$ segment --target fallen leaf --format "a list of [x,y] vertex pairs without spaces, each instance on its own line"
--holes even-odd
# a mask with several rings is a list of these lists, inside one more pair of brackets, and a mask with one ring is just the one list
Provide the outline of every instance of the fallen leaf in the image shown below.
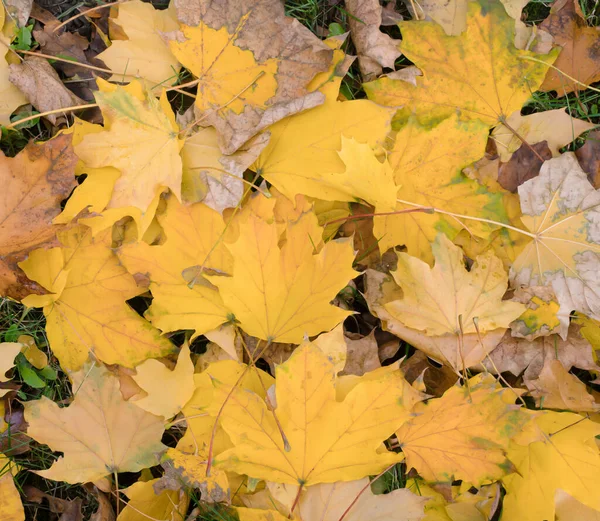
[[[513,41],[514,21],[506,13],[503,6],[497,2],[474,2],[468,5],[467,30],[458,36],[447,36],[442,28],[433,22],[419,21],[403,22],[399,24],[403,39],[399,47],[403,54],[424,72],[424,76],[416,78],[416,86],[406,82],[384,78],[365,84],[364,88],[369,98],[384,105],[401,106],[409,104],[418,114],[445,115],[458,111],[463,120],[478,119],[490,126],[495,125],[520,108],[542,82],[549,65],[556,59],[557,50],[543,56],[519,50],[507,43]],[[532,56],[543,63],[526,60]],[[483,58],[482,49],[487,49]]]
[[149,81],[152,87],[157,86],[171,85],[177,82],[180,65],[160,34],[178,30],[178,25],[175,15],[174,9],[157,10],[150,4],[138,0],[134,0],[118,6],[118,16],[110,18],[109,25],[113,30],[115,25],[125,34],[125,39],[116,39],[111,35],[111,45],[96,57],[101,60],[114,72],[110,80],[119,82],[130,81],[133,77]]
[[377,342],[375,338],[375,330],[372,330],[370,334],[364,337],[357,334],[346,333],[344,339],[347,346],[347,359],[343,371],[339,374],[360,376],[382,366],[379,360],[379,350]]
[[318,225],[316,216],[311,212],[306,212],[294,223],[287,223],[285,231],[285,244],[279,247],[279,242],[283,235],[277,228],[277,223],[270,223],[253,214],[240,221],[238,240],[225,246],[233,258],[233,271],[231,277],[207,275],[207,279],[217,287],[225,305],[248,334],[264,340],[299,343],[307,336],[313,336],[325,330],[330,330],[343,320],[349,313],[329,303],[357,273],[351,268],[354,255],[349,240],[337,240],[321,245],[322,230]]
[[169,35],[171,50],[175,57],[200,80],[195,104],[204,123],[216,127],[219,135],[219,145],[224,153],[231,154],[262,129],[292,114],[321,104],[324,99],[321,93],[308,91],[307,86],[317,73],[327,70],[332,58],[332,51],[296,20],[285,16],[283,7],[278,0],[228,0],[217,9],[210,9],[207,0],[196,0],[185,8],[194,15],[178,13],[179,19],[185,23],[180,32]]
[[504,388],[490,375],[481,374],[470,379],[465,386],[455,386],[446,391],[443,396],[415,406],[415,416],[404,423],[397,433],[398,441],[405,455],[408,468],[415,468],[425,480],[440,482],[448,482],[461,479],[476,485],[495,480],[505,475],[511,467],[505,453],[511,440],[523,427],[530,418],[510,402],[515,398],[514,390]]
[[491,372],[503,372],[508,371],[517,376],[524,372],[524,380],[530,380],[537,378],[545,364],[554,359],[560,360],[567,371],[573,367],[596,372],[599,368],[594,361],[592,354],[592,347],[587,339],[583,337],[581,326],[571,323],[567,340],[563,340],[557,335],[546,337],[540,337],[532,341],[519,338],[513,338],[508,331],[489,356],[483,363],[487,370]]
[[503,478],[502,482],[507,492],[503,502],[503,516],[507,519],[518,519],[524,521],[538,521],[542,519],[554,519],[555,511],[554,495],[557,490],[561,489],[588,507],[595,509],[600,509],[600,497],[595,492],[595,484],[600,477],[600,452],[594,439],[600,432],[600,426],[586,418],[576,414],[545,411],[537,416],[522,433],[514,437],[514,442],[509,449],[508,456],[516,468],[516,472]]
[[132,367],[150,357],[163,356],[173,351],[173,345],[128,305],[127,300],[143,293],[147,289],[137,285],[134,279],[119,262],[111,247],[110,235],[107,231],[93,239],[88,228],[76,226],[58,235],[63,247],[46,250],[35,250],[20,265],[27,275],[49,291],[48,295],[31,295],[22,301],[27,307],[43,307],[46,320],[46,331],[51,349],[59,359],[64,369],[77,370],[83,366],[91,353],[97,360]]
[[30,485],[26,485],[23,489],[25,496],[27,500],[38,504],[42,504],[45,498],[48,502],[50,511],[54,513],[62,514],[58,521],[83,521],[82,506],[82,499],[78,498],[71,500],[62,499],[43,492],[40,490]]
[[29,18],[33,3],[33,0],[3,0],[3,3],[6,9],[8,16],[16,21],[19,27],[25,27]]
[[8,54],[8,47],[10,43],[10,37],[5,34],[9,25],[10,21],[6,19],[4,4],[0,5],[0,125],[5,125],[10,123],[10,116],[16,108],[23,104],[27,103],[27,99],[22,92],[9,81],[9,65],[5,59]]
[[[46,59],[29,56],[24,59],[22,63],[9,65],[9,81],[15,85],[27,98],[30,103],[41,112],[45,112],[84,104],[84,101],[79,98],[66,88],[56,72]],[[49,114],[45,116],[52,124],[56,124],[60,114]]]
[[565,492],[563,490],[557,489],[555,495],[555,507],[556,521],[600,521],[600,511],[588,507]]
[[73,484],[97,480],[116,472],[134,472],[159,463],[156,454],[165,449],[160,441],[164,428],[161,419],[123,400],[119,388],[119,380],[101,366],[95,365],[72,375],[73,387],[77,392],[71,406],[62,409],[48,398],[25,402],[25,416],[29,425],[28,434],[38,442],[48,444],[52,450],[65,453],[48,470],[36,471],[40,476]]
[[[342,401],[336,401],[335,375],[332,362],[315,346],[306,344],[296,350],[288,361],[276,369],[276,396],[278,421],[291,448],[286,449],[272,414],[262,399],[255,394],[215,383],[215,389],[219,395],[230,396],[229,403],[222,409],[221,424],[235,445],[214,459],[216,466],[240,473],[247,473],[256,478],[303,486],[326,482],[350,481],[378,472],[401,459],[400,455],[376,450],[387,437],[409,417],[409,410],[421,397],[403,378],[399,370],[389,367],[379,369],[378,378],[373,372],[359,380]],[[213,415],[218,411],[212,404],[209,409]]]
[[116,181],[108,208],[137,207],[144,213],[158,194],[168,187],[179,200],[181,196],[181,186],[182,166],[179,153],[183,144],[178,134],[179,130],[165,93],[158,102],[152,94],[144,90],[140,82],[134,81],[124,87],[113,85],[98,78],[99,91],[95,95],[105,120],[104,131],[85,135],[82,140],[75,148],[76,155],[88,166],[94,168],[113,167],[121,171],[121,175]]
[[569,410],[575,412],[592,412],[600,410],[600,404],[596,404],[592,395],[587,392],[585,384],[567,371],[559,360],[547,360],[537,379],[525,381],[538,406],[547,409]]
[[600,79],[599,51],[598,46],[599,31],[597,27],[589,27],[578,11],[579,7],[574,0],[569,0],[557,3],[551,11],[549,17],[540,24],[540,28],[551,34],[554,38],[555,43],[562,47],[562,51],[554,64],[556,68],[549,71],[540,89],[545,91],[556,90],[559,97],[574,91],[586,88],[569,78],[571,78],[587,86]]
[[167,490],[163,491],[159,494],[155,493],[154,486],[160,479],[155,479],[148,481],[139,481],[122,491],[129,499],[126,506],[119,515],[117,521],[148,521],[148,519],[153,519],[163,521],[180,521],[184,518],[188,508],[189,500],[188,495],[182,491],[173,491]]
[[521,316],[511,323],[511,333],[513,337],[522,338],[533,340],[541,336],[548,336],[552,334],[559,334],[564,341],[567,337],[570,318],[570,310],[561,309],[551,288],[546,286],[531,286],[533,287],[517,288],[512,300],[524,304],[527,308]]
[[60,204],[70,193],[77,184],[73,172],[76,161],[69,136],[59,136],[41,144],[30,144],[13,159],[0,154],[0,180],[5,188],[0,199],[0,294],[17,299],[21,299],[30,293],[44,293],[40,286],[27,279],[17,265],[32,249],[53,245],[56,233],[61,227],[52,227],[52,219],[60,213]]
[[395,69],[395,61],[401,54],[397,47],[397,42],[388,35],[380,31],[379,27],[382,23],[382,8],[378,0],[345,0],[344,4],[348,15],[348,24],[354,45],[357,53],[363,81],[369,81],[378,77],[382,72],[382,67]]
[[[563,109],[556,109],[523,116],[517,111],[507,118],[506,125],[500,124],[492,132],[492,137],[496,143],[501,161],[506,162],[511,158],[513,153],[523,145],[521,138],[528,144],[533,145],[545,141],[550,149],[553,157],[559,156],[561,148],[575,140],[582,133],[597,126],[593,123],[574,118]],[[515,131],[520,137],[516,136]]]
[[[13,368],[15,364],[14,361],[15,357],[20,353],[23,346],[20,342],[2,342],[0,345],[0,382],[6,382],[6,372]],[[2,390],[0,390],[0,396],[6,393]]]
[[3,521],[25,521],[25,515],[23,505],[21,501],[19,492],[13,480],[13,473],[16,473],[10,460],[0,454],[0,516]]
[[591,131],[588,135],[586,140],[582,147],[581,147],[575,151],[575,155],[582,169],[588,174],[588,178],[594,187],[596,189],[600,188],[600,131]]
[[[94,496],[98,504],[98,508],[90,517],[90,521],[116,521],[116,517],[110,500],[108,494],[111,490],[109,481],[108,487],[106,487],[102,490],[97,486],[95,484],[89,483],[83,486]],[[98,481],[94,482],[98,484]]]
[[401,368],[405,375],[406,380],[412,384],[421,377],[425,388],[425,393],[431,396],[440,397],[457,382],[458,376],[454,371],[445,366],[438,367],[430,362],[426,354],[417,350],[413,355],[401,362]]
[[445,33],[450,36],[459,36],[466,28],[466,22],[468,7],[468,0],[457,0],[441,2],[434,0],[420,0],[418,4],[413,4],[406,2],[407,6],[412,13],[414,20],[431,19],[436,22],[443,28]]
[[512,265],[509,276],[513,285],[547,285],[552,287],[562,309],[579,311],[596,319],[600,318],[600,284],[595,276],[600,254],[600,237],[597,229],[599,217],[600,193],[594,190],[571,152],[544,163],[539,176],[518,187],[523,215],[521,219],[532,239]]
[[519,186],[531,179],[538,176],[543,163],[538,156],[545,160],[552,158],[552,153],[546,141],[542,141],[539,143],[535,144],[530,147],[524,144],[519,147],[512,155],[508,162],[499,165],[497,176],[497,180],[500,186],[513,193],[516,193]]
[[17,340],[22,345],[21,352],[29,363],[39,370],[44,369],[48,364],[48,356],[36,346],[35,338],[27,335],[20,335]]
[[222,237],[225,232],[225,224],[220,214],[201,203],[188,206],[181,205],[172,194],[167,200],[166,211],[157,217],[166,237],[163,244],[151,246],[142,241],[124,245],[119,249],[119,259],[131,274],[146,274],[150,279],[150,289],[154,298],[146,315],[154,325],[163,331],[174,331],[180,329],[195,329],[195,336],[211,331],[227,321],[229,312],[216,288],[206,280],[205,276],[212,271],[229,277],[233,270],[233,261],[230,253],[223,243]]

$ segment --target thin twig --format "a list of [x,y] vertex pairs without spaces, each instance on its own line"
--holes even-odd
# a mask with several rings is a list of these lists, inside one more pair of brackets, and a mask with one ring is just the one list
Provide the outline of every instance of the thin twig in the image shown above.
[[121,4],[131,1],[129,0],[119,0],[115,2],[99,5],[81,12],[71,17],[64,21],[53,29],[53,32],[55,32],[66,25],[70,22],[82,16],[89,14],[90,12],[97,11],[103,9],[107,7],[111,7],[115,5]]
[[98,107],[98,104],[92,103],[94,104],[88,104],[76,106],[66,107],[49,111],[44,112],[37,114],[15,121],[8,125],[4,126],[5,129],[11,129],[23,123],[33,120],[37,118],[44,117],[48,115],[57,114],[81,110],[89,108]]

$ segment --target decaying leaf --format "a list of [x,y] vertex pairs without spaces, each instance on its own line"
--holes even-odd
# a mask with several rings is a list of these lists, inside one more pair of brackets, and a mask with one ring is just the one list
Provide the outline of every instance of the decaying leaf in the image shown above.
[[514,390],[502,388],[491,375],[479,375],[472,378],[463,386],[453,386],[440,398],[430,400],[427,404],[418,404],[415,408],[416,416],[404,424],[396,433],[408,466],[416,469],[426,480],[445,482],[462,479],[476,485],[499,478],[505,474],[510,465],[505,453],[512,438],[519,432],[529,419],[517,406],[511,404],[515,397]]
[[556,90],[559,97],[575,90],[586,88],[576,81],[588,85],[600,79],[599,49],[598,44],[600,33],[597,27],[589,27],[581,14],[578,3],[574,0],[563,0],[553,5],[550,16],[539,26],[554,37],[554,42],[562,47],[562,51],[554,64],[556,68],[549,71],[540,88],[544,90]]
[[170,85],[174,84],[177,80],[180,67],[179,63],[160,34],[179,29],[173,8],[161,10],[157,10],[150,4],[138,0],[134,0],[118,6],[118,15],[109,21],[126,36],[125,40],[112,37],[111,46],[96,57],[101,60],[113,71],[112,81],[124,82],[136,78],[148,81],[152,87]]
[[382,8],[378,0],[345,0],[345,7],[349,15],[348,22],[352,39],[356,49],[363,81],[369,81],[377,78],[382,72],[382,67],[395,69],[395,61],[401,54],[397,47],[398,42],[393,40],[390,36],[380,31],[379,27],[382,23]]
[[32,249],[54,245],[56,233],[60,228],[52,226],[52,219],[60,213],[60,204],[70,193],[77,184],[74,175],[74,168],[76,161],[69,136],[59,136],[42,144],[30,144],[13,159],[0,154],[0,181],[4,189],[0,198],[0,294],[18,299],[22,298],[31,293],[44,293],[40,286],[27,279],[17,265]]
[[596,130],[589,133],[585,142],[582,147],[576,150],[575,154],[581,167],[587,174],[589,180],[596,189],[600,188],[600,131]]
[[520,317],[511,323],[511,332],[513,337],[522,338],[533,340],[541,336],[548,336],[552,334],[559,334],[564,341],[567,337],[570,315],[570,310],[561,309],[551,288],[546,286],[533,286],[524,288],[518,288],[515,292],[513,300],[525,304],[527,308]]
[[219,134],[219,145],[224,153],[231,154],[261,130],[285,117],[321,104],[324,98],[320,92],[308,92],[307,86],[317,73],[327,70],[332,58],[332,51],[296,20],[285,16],[283,7],[278,0],[227,0],[215,8],[206,0],[195,0],[184,7],[186,11],[178,10],[178,18],[185,23],[180,32],[170,35],[170,48],[176,58],[198,78],[199,82],[196,106],[204,123],[214,126]]
[[47,470],[37,472],[45,478],[65,481],[72,484],[97,480],[115,472],[135,472],[158,463],[157,454],[166,448],[160,442],[164,427],[160,418],[144,411],[132,403],[124,401],[119,390],[119,380],[103,367],[97,365],[72,374],[73,388],[78,391],[72,404],[63,409],[46,397],[25,403],[25,416],[29,425],[28,434],[38,442],[48,444],[52,449],[65,453]]
[[[22,63],[9,65],[9,80],[23,92],[31,104],[41,112],[52,111],[58,109],[80,105],[84,102],[67,89],[56,72],[46,59],[31,56],[24,59]],[[50,114],[45,116],[51,123],[56,124],[59,114]]]
[[[217,466],[263,479],[302,486],[337,481],[350,481],[381,471],[402,457],[393,453],[376,451],[382,442],[409,417],[409,411],[420,398],[419,394],[405,381],[399,370],[391,366],[380,369],[357,381],[342,401],[336,401],[335,375],[332,362],[315,346],[306,344],[296,350],[289,360],[277,368],[276,375],[277,416],[287,440],[286,446],[272,414],[259,396],[215,382],[215,391],[220,395],[230,395],[230,401],[222,411],[221,424],[235,446],[216,457]],[[215,414],[219,410],[211,405],[208,410]]]
[[128,305],[125,301],[144,292],[146,288],[138,286],[135,280],[120,263],[111,248],[110,235],[106,232],[94,238],[85,226],[77,226],[59,234],[62,247],[45,250],[35,250],[20,265],[28,276],[50,292],[46,295],[31,295],[22,301],[28,307],[43,307],[46,320],[46,330],[51,348],[59,359],[63,368],[73,370],[81,368],[91,354],[97,360],[132,367],[146,359],[166,355],[173,350],[173,345]]
[[596,319],[600,318],[600,284],[596,275],[600,259],[600,231],[598,227],[599,217],[600,193],[593,188],[571,152],[544,163],[539,176],[528,181],[519,187],[519,193],[523,215],[522,222],[530,233],[531,240],[513,264],[510,271],[511,282],[515,285],[547,285],[552,287],[562,309],[579,311]]
[[497,180],[500,186],[511,192],[516,193],[519,186],[530,179],[537,177],[544,162],[539,159],[547,160],[552,158],[552,153],[546,141],[541,142],[530,146],[523,144],[514,152],[508,162],[498,165],[497,176]]

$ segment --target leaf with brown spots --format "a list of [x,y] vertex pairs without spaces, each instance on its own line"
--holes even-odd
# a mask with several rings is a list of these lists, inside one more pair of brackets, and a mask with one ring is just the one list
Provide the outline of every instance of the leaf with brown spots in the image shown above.
[[17,265],[31,250],[54,244],[58,227],[52,225],[52,219],[61,212],[60,204],[70,193],[76,185],[74,170],[77,160],[72,149],[70,136],[62,135],[42,144],[30,143],[16,158],[10,158],[0,155],[0,182],[3,188],[0,198],[0,294],[19,299],[31,293],[45,293],[42,288],[28,279]]

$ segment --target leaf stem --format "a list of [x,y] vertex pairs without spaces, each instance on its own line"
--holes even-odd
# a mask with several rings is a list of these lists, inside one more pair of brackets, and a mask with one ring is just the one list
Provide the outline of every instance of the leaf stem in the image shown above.
[[434,207],[421,205],[400,199],[395,200],[405,205],[420,208],[456,218],[460,218],[480,222],[486,223],[509,229],[532,238],[536,240],[537,235],[519,228],[500,222],[488,219],[459,214],[447,211]]
[[53,29],[53,32],[55,32],[66,25],[70,22],[82,16],[89,14],[90,12],[99,10],[108,7],[112,7],[112,6],[128,2],[131,0],[120,0],[110,3],[102,4],[92,8],[88,9],[73,16],[64,21]]
[[10,124],[2,127],[6,129],[11,129],[21,124],[31,120],[53,114],[63,113],[68,112],[90,108],[97,107],[99,104],[94,103],[82,105],[66,107],[52,110],[36,114],[13,122]]

